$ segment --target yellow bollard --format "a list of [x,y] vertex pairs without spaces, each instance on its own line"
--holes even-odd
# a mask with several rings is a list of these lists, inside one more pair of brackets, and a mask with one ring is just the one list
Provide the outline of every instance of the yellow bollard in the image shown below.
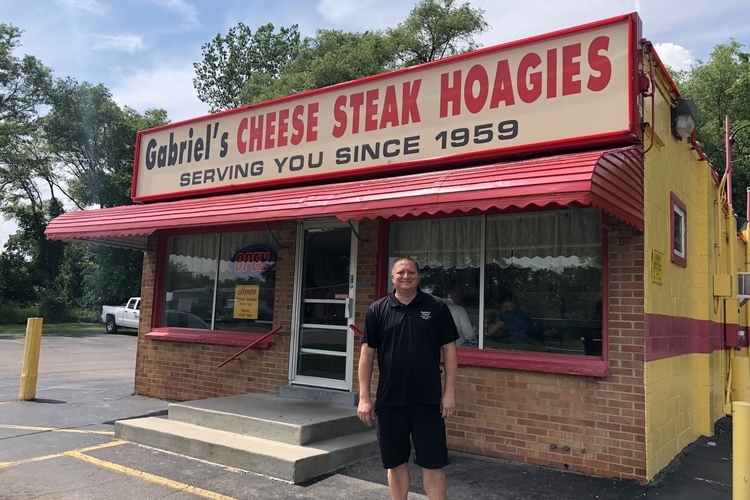
[[741,401],[732,403],[733,413],[733,418],[732,422],[733,432],[733,500],[750,500],[750,446],[747,445],[750,443],[750,403]]
[[19,400],[33,400],[36,394],[36,390],[41,343],[43,318],[28,318],[27,323],[25,347],[19,394]]
[[750,402],[750,359],[743,357],[731,357],[731,364],[732,377],[731,384],[731,391],[732,401],[739,401]]

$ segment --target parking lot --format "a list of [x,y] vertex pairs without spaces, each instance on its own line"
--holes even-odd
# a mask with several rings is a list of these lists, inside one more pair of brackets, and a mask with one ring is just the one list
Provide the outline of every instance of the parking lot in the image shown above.
[[[243,471],[207,463],[114,439],[113,421],[147,415],[166,415],[167,402],[133,395],[136,337],[128,334],[51,335],[43,337],[36,401],[17,401],[24,346],[24,336],[0,334],[0,500],[49,499],[250,499],[390,499],[379,459],[366,461],[305,485],[291,485]],[[699,440],[651,487],[627,482],[607,480],[463,454],[451,454],[451,465],[446,469],[451,499],[626,499],[637,498],[682,499],[731,499],[731,434],[724,433],[710,439]],[[411,499],[422,499],[419,471],[413,467]]]

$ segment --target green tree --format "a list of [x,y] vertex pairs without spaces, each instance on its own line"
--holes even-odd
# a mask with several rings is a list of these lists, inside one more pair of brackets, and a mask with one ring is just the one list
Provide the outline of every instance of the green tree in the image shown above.
[[249,79],[240,93],[240,100],[244,103],[256,103],[308,90],[324,87],[381,73],[395,67],[396,46],[392,38],[380,32],[351,33],[338,30],[318,30],[315,37],[309,37],[304,40],[298,50],[295,58],[287,63],[277,77],[266,73],[258,73]]
[[410,13],[407,19],[389,32],[397,45],[401,65],[410,66],[444,58],[464,52],[474,50],[477,46],[474,41],[474,36],[488,30],[489,26],[484,19],[484,10],[474,9],[467,3],[460,4],[455,0],[422,0]]
[[230,28],[228,33],[224,38],[218,33],[212,41],[202,45],[202,61],[194,64],[196,75],[193,81],[200,100],[208,104],[211,112],[235,108],[247,103],[240,98],[242,89],[254,77],[259,78],[255,82],[278,78],[284,66],[294,58],[301,42],[297,24],[288,28],[282,27],[276,32],[273,24],[269,23],[258,28],[255,33],[241,21],[237,26]]
[[726,169],[725,152],[725,115],[730,117],[730,132],[734,132],[732,149],[733,169],[733,207],[740,217],[745,217],[746,205],[746,189],[750,184],[750,55],[741,43],[733,40],[729,43],[717,45],[712,52],[708,61],[699,61],[689,71],[673,71],[673,76],[683,96],[694,99],[699,111],[698,115],[697,138],[713,166],[722,175]]
[[[481,9],[472,9],[467,2],[460,5],[454,0],[423,0],[415,6],[404,22],[386,32],[374,31],[356,33],[337,30],[318,30],[315,36],[300,41],[297,26],[274,33],[272,24],[263,26],[254,34],[242,23],[231,29],[226,37],[216,36],[213,41],[203,45],[203,61],[195,64],[196,76],[193,82],[200,99],[210,105],[211,112],[259,102],[378,74],[395,68],[422,63],[475,49],[474,36],[489,29]],[[267,41],[260,44],[258,39]]]

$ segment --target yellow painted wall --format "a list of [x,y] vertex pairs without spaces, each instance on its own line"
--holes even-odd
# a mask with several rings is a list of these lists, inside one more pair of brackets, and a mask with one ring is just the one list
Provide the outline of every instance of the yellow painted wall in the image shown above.
[[[652,117],[650,97],[644,99],[644,120],[654,126],[654,145],[645,156],[645,218],[644,251],[645,258],[644,311],[648,315],[659,315],[722,323],[724,301],[714,297],[713,274],[732,274],[728,267],[729,241],[735,242],[735,262],[745,263],[746,245],[735,238],[734,221],[727,218],[710,165],[701,159],[686,140],[680,141],[671,133],[670,103],[674,98],[666,81],[657,69],[656,74],[655,111]],[[646,399],[646,435],[647,475],[649,480],[672,460],[682,449],[701,435],[712,435],[714,422],[724,416],[725,351],[717,351],[710,354],[694,353],[646,362],[644,369],[644,380]],[[670,220],[672,216],[670,202],[672,191],[687,207],[687,268],[671,262]],[[654,249],[664,254],[663,284],[652,283],[652,253]],[[651,143],[651,128],[644,131],[644,144],[647,149]],[[644,59],[644,69],[649,72],[649,59],[647,55]]]

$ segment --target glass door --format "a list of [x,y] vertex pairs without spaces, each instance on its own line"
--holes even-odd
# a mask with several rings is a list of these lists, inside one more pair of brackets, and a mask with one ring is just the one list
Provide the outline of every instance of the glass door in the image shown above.
[[349,326],[353,321],[355,285],[356,241],[349,226],[336,221],[303,223],[299,226],[295,277],[295,288],[290,375],[292,383],[347,390],[351,389],[353,363],[353,333]]

